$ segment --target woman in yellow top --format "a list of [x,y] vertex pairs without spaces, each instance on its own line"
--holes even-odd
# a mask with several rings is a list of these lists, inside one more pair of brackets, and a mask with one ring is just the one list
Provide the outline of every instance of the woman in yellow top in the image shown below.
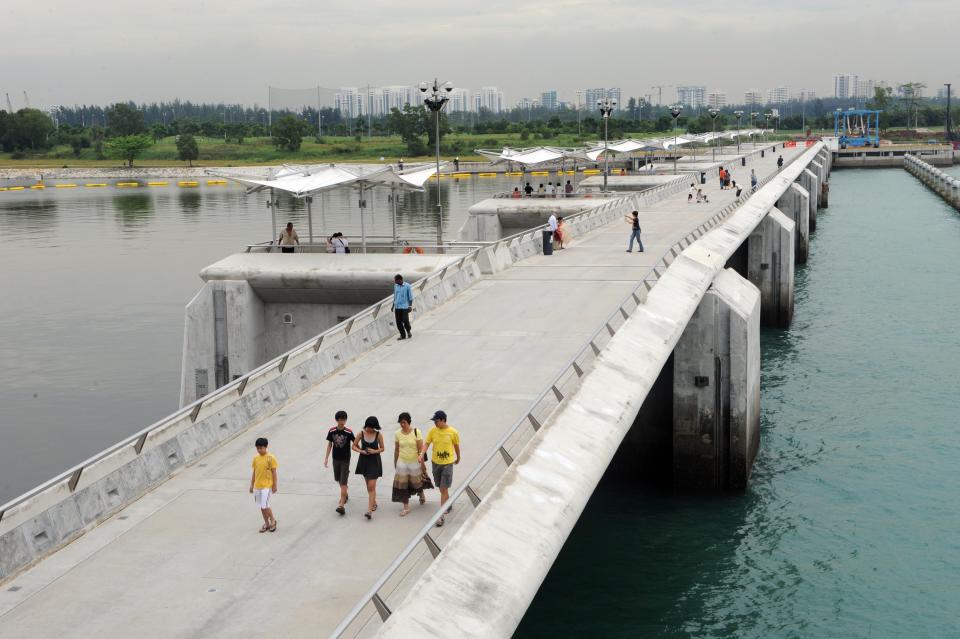
[[421,459],[421,453],[423,449],[422,433],[417,429],[411,427],[411,416],[408,412],[404,412],[399,415],[398,420],[400,427],[395,434],[395,443],[394,458],[395,474],[392,493],[392,501],[404,504],[399,516],[406,516],[409,512],[409,499],[414,494],[418,494],[421,505],[425,503],[425,497],[423,492],[422,477],[426,472],[425,466]]

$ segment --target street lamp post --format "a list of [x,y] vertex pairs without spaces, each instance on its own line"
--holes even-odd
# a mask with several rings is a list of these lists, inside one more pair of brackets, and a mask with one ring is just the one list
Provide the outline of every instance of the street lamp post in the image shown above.
[[765,132],[764,130],[765,138],[765,144],[769,142],[769,131],[770,121],[773,115],[772,112],[764,112],[765,124]]
[[[759,117],[759,112],[751,112],[750,115],[750,125],[751,129],[753,129],[755,125],[754,124],[754,120],[758,115]],[[756,149],[755,148],[755,143],[752,142],[752,148]],[[751,133],[751,138],[753,135],[753,133]]]
[[716,157],[719,144],[719,138],[716,134],[716,120],[720,113],[719,109],[711,107],[707,110],[712,120],[713,129],[713,133],[717,144],[714,145],[713,152],[713,161],[716,161]]
[[740,155],[740,147],[741,143],[740,136],[740,123],[741,119],[745,112],[741,110],[735,110],[734,114],[737,124],[737,154]]
[[670,106],[670,112],[673,119],[673,124],[675,137],[673,150],[674,160],[674,174],[677,175],[677,154],[676,150],[677,146],[677,121],[683,109],[683,105],[675,104]]
[[604,168],[603,191],[606,192],[607,188],[609,159],[608,148],[608,122],[611,114],[616,107],[617,102],[608,98],[597,101],[597,106],[602,116],[604,123]]
[[435,115],[435,140],[436,162],[436,203],[438,219],[437,224],[437,241],[438,251],[442,252],[443,234],[443,223],[440,182],[440,112],[449,100],[448,94],[453,91],[453,85],[449,82],[440,84],[436,78],[432,84],[422,81],[419,86],[420,92],[426,95],[424,102]]

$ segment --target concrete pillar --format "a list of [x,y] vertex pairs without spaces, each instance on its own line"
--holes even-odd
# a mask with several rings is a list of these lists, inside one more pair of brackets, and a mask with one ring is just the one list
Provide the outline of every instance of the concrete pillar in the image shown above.
[[808,169],[804,169],[797,181],[805,188],[809,195],[809,229],[812,234],[816,229],[817,200],[815,195],[819,190],[819,182],[815,174]]
[[748,280],[760,290],[761,298],[761,325],[770,327],[787,328],[791,325],[794,306],[794,285],[796,229],[794,222],[776,208],[773,208],[751,234],[748,239]]
[[817,189],[816,198],[818,208],[823,208],[823,187],[826,181],[825,178],[825,171],[823,166],[818,160],[812,161],[808,167],[818,179],[818,186],[821,187]]
[[728,488],[744,489],[759,446],[760,404],[760,291],[729,268],[717,276],[689,322],[674,351],[673,416],[673,479],[675,487],[712,490]]
[[809,193],[800,185],[795,183],[790,186],[775,206],[795,224],[795,241],[794,258],[796,264],[802,264],[807,262],[809,245]]

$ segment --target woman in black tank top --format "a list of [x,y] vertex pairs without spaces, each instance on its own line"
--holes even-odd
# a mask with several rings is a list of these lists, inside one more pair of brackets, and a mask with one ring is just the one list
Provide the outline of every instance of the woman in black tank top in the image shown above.
[[355,474],[364,476],[368,492],[368,510],[364,516],[368,519],[372,519],[372,512],[377,509],[376,496],[376,486],[378,478],[383,476],[381,454],[384,449],[384,443],[378,420],[375,416],[371,416],[366,419],[363,430],[360,435],[353,441],[352,449],[359,454]]

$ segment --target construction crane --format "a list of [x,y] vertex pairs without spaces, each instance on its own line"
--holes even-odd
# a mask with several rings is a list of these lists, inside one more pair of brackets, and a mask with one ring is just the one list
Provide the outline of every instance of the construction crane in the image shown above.
[[23,91],[25,108],[30,108],[30,105],[28,96],[26,91],[25,90]]
[[7,109],[8,113],[12,114],[13,112],[12,104],[10,98],[8,91],[6,94],[6,101]]
[[652,85],[651,89],[658,89],[658,106],[662,106],[662,88],[669,88],[675,85]]

